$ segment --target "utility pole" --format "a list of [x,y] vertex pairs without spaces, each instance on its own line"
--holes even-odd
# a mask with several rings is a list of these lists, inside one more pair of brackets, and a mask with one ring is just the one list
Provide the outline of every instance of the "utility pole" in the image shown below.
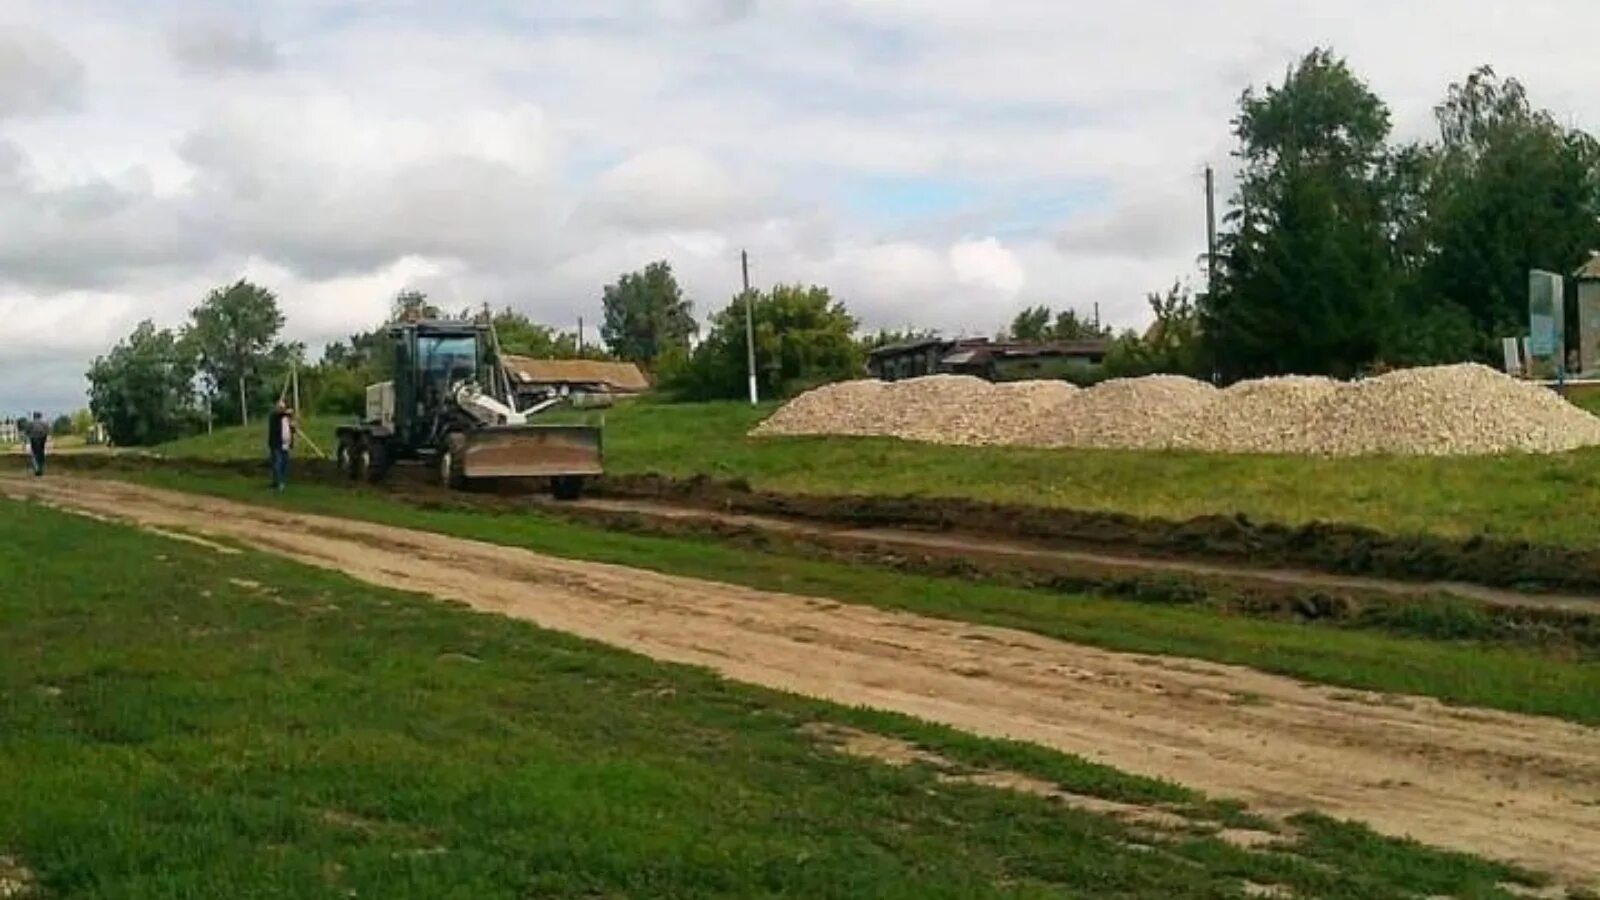
[[582,316],[579,316],[577,322],[577,350],[580,357],[582,356],[584,349],[584,320]]
[[241,419],[242,425],[247,426],[249,423],[246,396],[245,376],[241,374],[238,379]]
[[1215,188],[1213,168],[1208,164],[1205,172],[1207,234],[1207,294],[1214,292],[1217,279],[1217,234],[1215,218]]
[[758,403],[758,387],[756,369],[755,350],[753,340],[753,301],[750,285],[749,276],[748,253],[742,250],[741,257],[746,317],[746,329],[749,396],[752,407]]

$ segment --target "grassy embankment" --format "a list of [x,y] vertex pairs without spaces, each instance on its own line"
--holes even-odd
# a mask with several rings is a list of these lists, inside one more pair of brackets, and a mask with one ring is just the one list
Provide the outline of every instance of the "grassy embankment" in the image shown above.
[[926,766],[896,769],[830,752],[801,728],[822,721],[911,738],[966,766],[1010,766],[1088,794],[1238,818],[1183,791],[1038,749],[972,739],[906,720],[726,683],[699,670],[669,665],[254,553],[232,555],[44,509],[0,502],[0,569],[9,573],[0,611],[0,878],[31,881],[43,897],[675,897],[708,896],[899,897],[1242,897],[1247,880],[1326,898],[1506,896],[1496,884],[1519,875],[1489,863],[1377,838],[1361,829],[1303,816],[1289,852],[1243,850],[1206,836],[1171,831],[1159,836],[1035,797],[944,781]]
[[1420,604],[1392,627],[1410,634],[1349,630],[1331,626],[1229,617],[1206,609],[1163,606],[906,574],[872,566],[851,565],[748,550],[711,541],[608,531],[524,511],[502,513],[424,505],[372,489],[300,484],[284,495],[272,495],[255,479],[216,473],[156,471],[121,476],[160,486],[303,511],[361,519],[521,547],[563,557],[614,563],[718,581],[1021,629],[1074,642],[1126,651],[1169,654],[1238,664],[1328,684],[1385,692],[1429,695],[1460,704],[1550,715],[1600,724],[1600,665],[1529,649],[1454,638],[1469,610]]
[[[1357,524],[1396,534],[1423,534],[1457,538],[1481,535],[1569,546],[1600,544],[1600,448],[1561,455],[1441,459],[1392,457],[1345,459],[1159,452],[1034,450],[1015,448],[955,448],[879,439],[810,438],[753,440],[744,434],[773,408],[731,403],[672,405],[641,401],[606,413],[607,466],[611,472],[741,479],[758,489],[797,493],[953,497],[1178,519],[1210,514],[1243,515],[1259,521],[1301,524],[1317,521]],[[259,434],[234,429],[161,447],[167,456],[215,459],[252,458],[261,455]],[[333,422],[319,419],[307,429],[325,450],[330,447]]]

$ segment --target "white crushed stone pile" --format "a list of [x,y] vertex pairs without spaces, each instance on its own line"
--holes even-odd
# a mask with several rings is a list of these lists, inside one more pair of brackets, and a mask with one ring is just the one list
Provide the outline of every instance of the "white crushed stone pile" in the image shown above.
[[1220,391],[1201,381],[1170,375],[1108,381],[1083,391],[1058,380],[995,384],[965,376],[940,375],[889,383],[867,380],[828,385],[795,398],[751,432],[755,435],[857,435],[959,445],[1008,445],[1065,448],[1185,449],[1225,453],[1283,453],[1340,456],[1380,454],[1449,456],[1516,452],[1555,453],[1600,443],[1600,420],[1538,385],[1518,381],[1485,366],[1468,364],[1404,370],[1357,382],[1295,376],[1242,382]]
[[1022,433],[1018,443],[1030,446],[1123,449],[1146,449],[1171,447],[1178,434],[1214,399],[1217,391],[1209,384],[1182,376],[1156,375],[1140,378],[1110,380],[1081,391],[1052,415],[1040,419]]
[[874,436],[889,435],[890,419],[896,417],[897,411],[888,409],[885,396],[890,384],[875,380],[858,380],[829,384],[809,391],[788,402],[752,431],[752,435],[821,435]]
[[888,383],[872,380],[843,382],[819,387],[792,400],[753,430],[752,435],[825,435],[880,436],[933,443],[988,445],[1016,443],[1020,432],[1077,393],[1078,388],[1060,381],[1036,381],[996,384],[972,376],[936,375]]
[[1340,456],[1391,453],[1438,456],[1513,452],[1556,453],[1600,443],[1600,420],[1567,402],[1546,387],[1516,380],[1483,365],[1463,365],[1403,370],[1342,386],[1310,429],[1312,444],[1322,452]]
[[1319,420],[1332,399],[1341,389],[1343,383],[1323,377],[1286,376],[1239,382],[1221,391],[1174,435],[1172,446],[1213,452],[1314,454],[1320,452],[1311,425]]

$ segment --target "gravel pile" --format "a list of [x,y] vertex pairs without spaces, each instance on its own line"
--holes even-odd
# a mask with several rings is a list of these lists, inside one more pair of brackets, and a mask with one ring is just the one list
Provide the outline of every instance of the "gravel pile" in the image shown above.
[[1449,456],[1514,452],[1552,453],[1600,443],[1600,420],[1571,405],[1544,387],[1515,380],[1479,364],[1402,370],[1362,381],[1345,383],[1322,378],[1288,377],[1242,382],[1220,391],[1205,383],[1172,375],[1112,380],[1081,391],[1061,381],[996,384],[965,376],[935,376],[891,383],[858,381],[829,385],[796,398],[755,429],[754,435],[869,435],[957,445],[1007,445],[1063,448],[1185,449],[1225,453],[1279,453],[1342,456],[1381,454]]
[[1544,386],[1515,380],[1491,368],[1473,364],[1404,370],[1342,386],[1309,429],[1316,452],[1338,455],[1389,453],[1442,456],[1514,452],[1555,453],[1600,443],[1600,420],[1569,403]]
[[1215,399],[1217,392],[1212,385],[1182,376],[1156,375],[1141,378],[1108,380],[1078,393],[1067,403],[1022,431],[1017,443],[1028,446],[1121,449],[1153,449],[1173,446],[1176,436]]
[[1023,443],[1021,434],[1039,420],[1052,415],[1079,391],[1076,387],[1061,381],[1035,381],[995,384],[972,376],[936,375],[888,383],[866,380],[830,384],[808,392],[792,400],[752,431],[752,435],[826,435],[883,436],[923,442],[968,445],[1001,445]]
[[1171,446],[1212,452],[1317,454],[1321,452],[1311,426],[1324,415],[1331,400],[1343,387],[1341,382],[1321,377],[1287,376],[1240,382],[1221,391],[1175,434]]

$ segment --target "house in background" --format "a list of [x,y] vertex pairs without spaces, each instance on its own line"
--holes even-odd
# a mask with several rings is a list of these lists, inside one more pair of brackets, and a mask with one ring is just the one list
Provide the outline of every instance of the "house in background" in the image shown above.
[[1041,379],[1072,380],[1092,378],[1103,364],[1110,341],[1095,340],[1039,343],[996,341],[985,338],[954,339],[928,338],[879,348],[869,354],[867,366],[870,373],[879,380],[892,381],[935,374],[965,374],[993,381],[1012,381]]
[[652,386],[643,372],[634,363],[585,360],[549,360],[509,355],[504,358],[504,365],[521,409],[553,396],[606,396],[613,399],[635,396],[647,392]]

